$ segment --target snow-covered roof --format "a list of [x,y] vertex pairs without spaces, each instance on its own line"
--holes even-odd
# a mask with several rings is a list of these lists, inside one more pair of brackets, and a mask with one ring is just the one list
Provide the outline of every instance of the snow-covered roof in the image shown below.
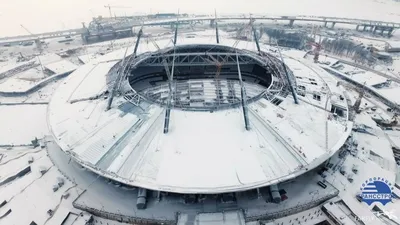
[[391,88],[383,88],[375,89],[376,91],[385,97],[396,103],[400,105],[400,99],[398,97],[398,93],[400,93],[400,87],[395,87]]
[[[32,151],[28,149],[23,150],[28,153],[21,154],[15,158],[16,160],[11,159],[8,163],[1,165],[1,171],[6,170],[11,170],[17,168],[24,168],[20,166],[31,166],[31,172],[26,174],[22,177],[0,187],[0,203],[7,199],[7,204],[0,208],[0,215],[4,215],[7,210],[13,210],[10,214],[1,219],[1,224],[29,224],[33,221],[38,224],[61,224],[63,216],[65,219],[65,204],[71,204],[72,199],[78,195],[77,191],[71,192],[72,198],[60,200],[63,194],[73,187],[72,182],[66,180],[64,185],[55,192],[52,191],[52,187],[57,182],[56,178],[61,175],[46,155],[46,151]],[[51,209],[55,212],[54,217],[49,217],[46,212]],[[32,164],[28,164],[28,158],[32,156],[36,159]],[[47,171],[44,175],[40,172],[44,167]],[[43,213],[36,213],[39,211]]]
[[[58,89],[54,95],[48,110],[48,122],[54,136],[61,148],[72,155],[82,165],[106,177],[131,185],[156,190],[185,193],[215,193],[244,190],[268,185],[295,177],[319,165],[336,152],[347,138],[351,130],[351,124],[344,120],[327,119],[328,115],[324,106],[316,107],[312,104],[302,103],[295,105],[290,97],[286,97],[280,105],[276,106],[267,100],[263,99],[249,105],[249,118],[251,125],[251,131],[245,131],[242,112],[239,108],[211,112],[200,112],[172,110],[169,134],[163,134],[163,128],[165,109],[155,104],[143,108],[146,112],[125,110],[124,104],[130,104],[121,98],[117,98],[112,109],[105,111],[107,101],[102,99],[69,103],[73,100],[85,99],[103,92],[107,86],[106,75],[115,63],[124,56],[125,48],[103,56],[99,59],[83,66],[74,72],[70,76]],[[321,73],[329,77],[324,70],[317,70],[316,66],[308,65],[304,69],[316,69],[309,72],[292,70],[296,76],[305,76],[312,73],[320,81],[319,85],[329,88],[335,93],[341,91],[335,89],[336,83],[324,81],[324,77],[315,75]],[[209,43],[209,38],[181,38],[179,44],[198,44]],[[253,50],[254,43],[241,41],[237,48]],[[139,53],[157,50],[155,46],[143,44],[139,49]],[[171,40],[158,40],[159,47],[171,46]],[[224,39],[224,44],[231,47],[236,40]]]
[[337,222],[341,224],[355,225],[357,224],[348,217],[345,212],[343,212],[334,202],[330,202],[323,205],[323,207],[325,207],[327,211],[335,220]]
[[45,65],[45,68],[55,73],[55,74],[66,73],[74,71],[78,66],[67,60],[60,60],[62,61],[55,62]]
[[[196,221],[196,224],[201,225],[240,225],[245,223],[245,221],[244,216],[242,211],[227,211],[229,212],[211,213],[201,213],[196,215],[194,221]],[[180,214],[178,218],[178,222],[177,225],[184,225],[188,223],[193,220],[190,215],[184,214]]]
[[371,86],[384,83],[388,80],[384,77],[369,71],[366,71],[362,69],[357,68],[353,66],[343,64],[342,63],[343,67],[340,71],[341,72],[346,76],[355,81],[361,84],[363,84],[367,86]]
[[389,43],[390,48],[400,48],[400,41],[387,41],[388,45]]

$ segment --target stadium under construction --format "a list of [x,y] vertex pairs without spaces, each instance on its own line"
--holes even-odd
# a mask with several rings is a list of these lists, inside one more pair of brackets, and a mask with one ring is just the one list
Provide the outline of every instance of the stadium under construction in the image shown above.
[[[138,31],[135,45],[116,52],[124,57],[121,61],[106,59],[98,63],[88,63],[77,69],[56,90],[48,108],[48,123],[55,141],[62,150],[63,157],[70,157],[78,164],[105,179],[129,190],[124,192],[119,188],[109,188],[106,193],[95,188],[88,189],[74,201],[74,206],[94,214],[127,222],[139,222],[167,224],[190,224],[196,220],[208,220],[200,213],[215,213],[215,218],[220,216],[231,222],[266,220],[280,217],[309,209],[337,195],[338,190],[325,181],[317,173],[334,154],[344,145],[350,134],[353,124],[349,119],[349,108],[343,91],[331,75],[311,62],[281,53],[279,47],[260,44],[251,21],[244,30],[251,30],[252,40],[240,40],[233,38],[221,38],[217,24],[212,40],[202,32],[180,33],[177,26],[172,37],[165,35],[157,39],[145,34],[145,26]],[[103,205],[101,210],[96,209],[98,205]]]

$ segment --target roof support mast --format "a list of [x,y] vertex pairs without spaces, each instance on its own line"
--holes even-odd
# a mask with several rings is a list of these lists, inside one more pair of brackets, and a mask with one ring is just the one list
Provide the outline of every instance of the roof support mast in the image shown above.
[[248,117],[248,113],[246,101],[246,94],[245,89],[242,78],[241,73],[239,59],[237,52],[236,53],[236,59],[237,63],[238,73],[241,89],[241,100],[243,112],[245,125],[246,130],[250,130],[250,126]]
[[173,92],[172,85],[173,76],[174,72],[175,60],[175,51],[174,49],[174,54],[173,59],[171,72],[170,74],[168,83],[169,91],[167,106],[165,114],[164,129],[164,134],[168,133],[169,129],[170,115],[172,103],[173,94],[171,93]]
[[277,46],[278,50],[282,63],[283,68],[289,85],[290,90],[292,94],[293,99],[295,104],[299,104],[298,100],[297,95],[293,86],[292,81],[290,78],[289,74],[288,73],[287,68],[281,53],[278,43],[277,42]]
[[216,9],[215,11],[215,21],[216,35],[216,41],[218,45],[219,43],[219,32],[218,27],[217,16]]
[[[126,65],[126,61],[129,62],[129,60],[126,60],[126,57],[127,51],[129,47],[127,47],[125,52],[124,57],[121,63],[121,66],[117,72],[117,77],[112,89],[110,95],[108,99],[108,102],[106,110],[112,109],[111,108],[111,107],[113,100],[114,97],[121,82],[122,82],[122,78],[124,74]],[[142,26],[140,30],[139,30],[135,46],[133,54],[132,53],[131,57],[136,57],[137,52],[140,41],[140,39],[143,33],[142,31],[143,27]]]
[[176,23],[175,33],[173,42],[174,46],[174,50],[172,66],[171,73],[169,72],[169,68],[166,62],[165,57],[163,61],[166,63],[164,63],[167,75],[168,75],[168,82],[169,92],[167,106],[165,114],[164,129],[164,134],[168,133],[169,129],[170,115],[172,103],[173,93],[172,85],[174,72],[175,60],[175,46],[177,42],[178,29],[179,19],[179,9],[178,12],[178,17]]
[[255,30],[254,25],[252,25],[252,29],[254,38],[256,45],[258,53],[261,55],[261,51],[258,38],[256,32],[256,28]]
[[134,52],[133,54],[136,58],[136,55],[140,41],[140,39],[143,33],[143,26],[139,31],[138,33],[137,40],[135,44]]
[[177,40],[178,30],[179,16],[179,9],[178,11],[178,15],[175,28],[174,40],[173,43],[175,47]]

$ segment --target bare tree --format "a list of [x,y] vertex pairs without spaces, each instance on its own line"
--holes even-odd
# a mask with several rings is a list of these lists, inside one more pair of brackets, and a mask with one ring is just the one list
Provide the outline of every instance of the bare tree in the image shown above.
[[371,66],[375,64],[376,63],[376,59],[372,56],[371,52],[366,47],[361,44],[357,44],[349,40],[336,38],[338,39],[336,39],[324,38],[321,43],[325,51],[340,56],[344,56],[352,58],[356,63],[359,63],[364,65],[366,64]]

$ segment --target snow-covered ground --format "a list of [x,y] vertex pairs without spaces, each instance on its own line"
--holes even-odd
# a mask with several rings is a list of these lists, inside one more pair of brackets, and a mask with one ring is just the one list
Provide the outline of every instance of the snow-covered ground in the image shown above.
[[30,144],[31,141],[36,138],[41,138],[45,135],[49,134],[46,119],[47,109],[47,105],[16,105],[14,106],[0,106],[0,144],[7,145]]
[[346,74],[349,78],[354,80],[362,84],[364,84],[368,86],[371,86],[384,83],[387,81],[387,78],[378,75],[372,72],[363,70],[349,65],[344,64],[340,64],[345,68],[338,70]]

